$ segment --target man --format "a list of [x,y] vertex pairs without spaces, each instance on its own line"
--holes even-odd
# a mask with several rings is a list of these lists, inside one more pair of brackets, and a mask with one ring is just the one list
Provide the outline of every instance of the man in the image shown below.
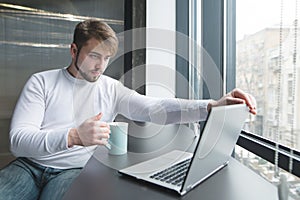
[[[113,30],[105,23],[95,20],[87,20],[78,24],[75,29],[73,42],[70,49],[72,63],[66,68],[42,72],[32,75],[24,87],[15,109],[11,124],[10,135],[11,151],[18,158],[0,171],[0,199],[61,199],[74,178],[79,174],[80,170],[87,162],[97,145],[105,145],[110,132],[107,122],[111,122],[119,113],[132,120],[147,121],[162,124],[194,122],[205,120],[211,107],[229,104],[246,103],[251,113],[256,114],[255,99],[237,88],[217,101],[211,100],[193,100],[152,98],[141,95],[125,87],[118,81],[106,76],[102,75],[106,68],[110,58],[117,52],[118,40]],[[92,103],[92,110],[85,108]]]

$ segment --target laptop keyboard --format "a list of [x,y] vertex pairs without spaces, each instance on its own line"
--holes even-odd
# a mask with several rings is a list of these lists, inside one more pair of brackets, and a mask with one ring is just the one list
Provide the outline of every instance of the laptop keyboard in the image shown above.
[[191,157],[187,159],[182,161],[169,167],[150,176],[150,178],[154,179],[167,183],[178,186],[181,186],[185,177],[189,166],[191,161]]

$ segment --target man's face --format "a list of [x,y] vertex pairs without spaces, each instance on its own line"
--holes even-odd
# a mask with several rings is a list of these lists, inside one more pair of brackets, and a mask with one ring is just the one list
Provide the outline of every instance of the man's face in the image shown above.
[[98,40],[92,38],[82,47],[79,53],[77,63],[76,63],[79,69],[79,77],[77,78],[82,78],[90,82],[94,82],[98,80],[98,79],[105,70],[109,61],[110,57],[111,56],[109,51],[105,50],[105,46],[101,44]]

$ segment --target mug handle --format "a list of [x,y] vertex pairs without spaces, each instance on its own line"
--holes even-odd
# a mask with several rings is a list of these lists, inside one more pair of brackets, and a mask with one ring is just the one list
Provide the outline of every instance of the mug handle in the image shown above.
[[111,144],[109,142],[104,146],[109,150],[111,150]]
[[[105,145],[104,146],[109,150],[111,150],[111,145],[109,139],[106,141],[109,142]],[[102,140],[103,140],[103,139],[102,138]]]

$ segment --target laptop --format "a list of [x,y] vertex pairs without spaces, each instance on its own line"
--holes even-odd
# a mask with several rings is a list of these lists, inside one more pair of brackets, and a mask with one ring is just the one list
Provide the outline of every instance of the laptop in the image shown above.
[[245,104],[237,104],[235,105],[231,105],[216,107],[212,108],[202,130],[203,130],[193,153],[177,150],[172,151],[154,158],[117,171],[122,174],[153,183],[162,187],[176,191],[178,194],[183,195],[227,165],[247,116],[249,115],[249,110]]

